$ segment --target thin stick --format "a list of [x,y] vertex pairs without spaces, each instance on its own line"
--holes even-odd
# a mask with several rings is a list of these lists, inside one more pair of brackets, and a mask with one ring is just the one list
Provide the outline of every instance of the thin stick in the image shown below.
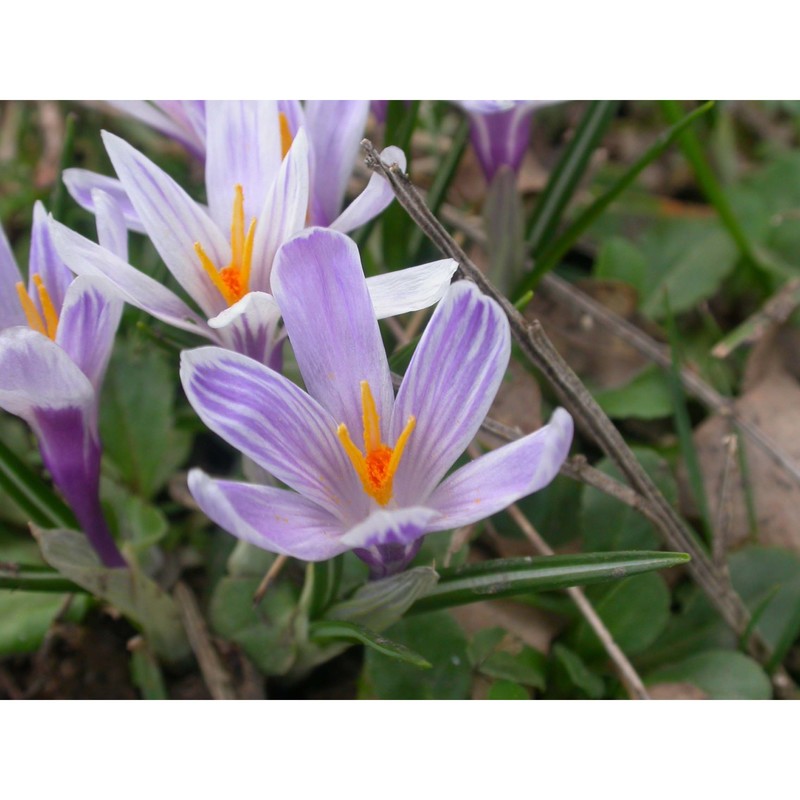
[[194,594],[184,582],[180,581],[176,584],[173,594],[178,606],[190,644],[198,662],[205,683],[213,699],[218,700],[237,700],[231,679],[210,639],[206,625]]
[[267,571],[253,595],[252,601],[252,605],[254,609],[261,603],[269,587],[280,573],[289,558],[284,555],[278,555]]
[[[630,697],[634,699],[646,700],[650,698],[640,677],[624,653],[614,640],[611,634],[580,587],[570,587],[566,591],[599,639],[605,649]],[[517,506],[512,504],[507,510],[511,516],[538,553],[549,556],[555,554],[552,550]]]
[[[720,575],[691,532],[641,466],[620,434],[583,384],[555,349],[538,321],[528,322],[517,310],[487,279],[431,213],[410,180],[397,165],[385,165],[370,141],[364,139],[362,146],[366,153],[366,165],[388,181],[400,203],[423,231],[442,252],[458,262],[460,274],[475,282],[483,292],[495,300],[507,316],[512,334],[524,355],[543,373],[586,435],[593,439],[617,465],[630,483],[656,509],[659,529],[670,547],[689,553],[692,558],[689,567],[694,577],[729,626],[740,636],[747,630],[750,617],[748,610],[724,575]],[[755,636],[748,642],[752,654],[763,663],[769,659],[769,648],[761,637]]]
[[729,483],[731,468],[738,451],[738,438],[734,433],[730,433],[723,438],[723,443],[725,450],[725,458],[718,497],[716,517],[713,528],[713,542],[712,557],[718,569],[726,569],[726,557],[728,529],[731,513],[731,504],[732,498],[729,489]]

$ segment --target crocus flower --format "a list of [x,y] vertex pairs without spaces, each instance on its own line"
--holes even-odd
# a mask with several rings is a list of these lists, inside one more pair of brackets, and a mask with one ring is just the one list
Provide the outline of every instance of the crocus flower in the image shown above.
[[531,116],[538,109],[552,103],[552,101],[514,101],[475,100],[457,102],[469,115],[471,126],[471,141],[487,180],[491,182],[500,167],[507,166],[514,172],[518,170],[529,142]]
[[198,504],[212,520],[237,537],[270,551],[318,562],[352,549],[369,564],[375,577],[402,570],[415,555],[425,533],[461,527],[488,516],[551,482],[568,453],[573,431],[572,417],[560,408],[541,430],[481,457],[447,476],[448,471],[476,435],[505,373],[510,353],[509,325],[499,306],[467,281],[453,285],[435,311],[421,339],[395,399],[388,363],[355,245],[344,235],[316,228],[296,236],[278,251],[272,284],[308,394],[279,373],[239,355],[212,346],[183,352],[181,377],[188,399],[205,424],[290,489],[215,479],[195,468],[189,474],[189,487]]
[[[355,165],[369,110],[368,101],[263,101],[245,104],[234,102],[227,103],[230,110],[250,106],[252,120],[263,115],[278,118],[282,145],[286,148],[301,128],[305,129],[308,140],[309,188],[308,224],[328,226],[348,233],[382,212],[394,198],[391,187],[380,175],[373,174],[363,192],[343,211],[343,206],[347,184]],[[206,104],[201,101],[163,101],[153,104],[142,101],[112,101],[112,106],[127,113],[163,133],[183,143],[192,154],[204,161],[209,149],[221,144],[208,136],[205,115],[217,116],[223,103]],[[98,187],[111,194],[126,211],[126,220],[131,230],[144,233],[144,227],[137,213],[126,197],[123,183],[83,169],[69,169],[64,172],[64,182],[74,199],[85,208],[92,210],[91,191]],[[398,147],[389,147],[384,152],[385,159],[406,167],[405,155]],[[248,140],[228,143],[240,149]]]
[[[34,209],[28,285],[26,289],[5,236],[0,229],[0,408],[24,419],[36,434],[45,466],[71,508],[88,539],[106,566],[120,567],[125,565],[105,523],[99,500],[99,486],[101,447],[98,430],[98,396],[123,306],[103,279],[73,276],[58,257],[49,234],[45,210],[39,202]],[[98,195],[98,234],[105,245],[120,251],[126,234],[121,216],[117,213],[110,198]]]
[[[105,132],[106,147],[132,209],[174,277],[201,310],[199,315],[174,293],[114,255],[64,227],[54,223],[54,240],[63,260],[77,274],[100,274],[108,278],[127,301],[173,326],[199,333],[220,345],[277,367],[280,362],[279,309],[271,293],[270,278],[274,256],[281,244],[305,226],[309,205],[309,149],[304,127],[292,136],[273,103],[207,103],[206,158],[206,185],[208,209],[195,202],[172,178],[123,140]],[[370,279],[377,314],[387,316],[427,307],[444,293],[456,265],[450,260]],[[366,190],[334,224],[358,222],[372,206]]]

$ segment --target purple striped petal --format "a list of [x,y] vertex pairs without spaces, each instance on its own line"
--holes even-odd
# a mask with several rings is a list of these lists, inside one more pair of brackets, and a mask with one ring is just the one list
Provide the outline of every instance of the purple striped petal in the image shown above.
[[443,297],[450,285],[450,281],[459,265],[452,258],[367,278],[367,285],[377,320],[426,308],[436,303]]
[[99,189],[93,189],[92,197],[96,211],[96,222],[98,242],[100,246],[108,250],[116,256],[126,262],[128,261],[128,231],[122,211],[112,195]]
[[99,482],[100,448],[97,427],[96,395],[88,379],[62,348],[46,337],[28,328],[15,327],[0,333],[0,408],[21,417],[30,425],[37,437],[45,466],[74,512],[81,526],[106,566],[125,566],[123,561],[106,527],[99,504]]
[[278,101],[278,111],[284,114],[287,120],[291,134],[294,136],[305,123],[305,115],[300,101],[294,100],[282,100]]
[[412,414],[416,419],[416,426],[409,439],[394,481],[395,497],[400,505],[423,503],[458,457],[462,454],[476,433],[487,413],[504,375],[510,357],[510,335],[508,322],[499,306],[470,282],[462,281],[452,286],[435,311],[414,354],[396,399],[390,441],[396,441]]
[[63,172],[62,179],[69,193],[80,206],[93,214],[97,213],[92,191],[99,190],[112,196],[122,214],[128,229],[140,233],[145,233],[145,229],[122,184],[118,179],[105,176],[87,170],[76,168],[70,168]]
[[271,366],[273,352],[279,340],[278,326],[281,316],[277,303],[271,295],[263,292],[251,292],[216,317],[209,320],[209,326],[218,331],[222,342],[226,347],[251,358],[263,364]]
[[105,278],[99,277],[79,276],[72,283],[66,293],[57,328],[56,341],[90,380],[95,391],[99,392],[112,349],[123,306],[122,301]]
[[178,141],[197,156],[202,157],[204,148],[204,143],[202,138],[195,129],[197,122],[194,114],[192,118],[195,125],[187,125],[187,119],[183,114],[175,113],[173,104],[184,102],[191,104],[203,101],[161,101],[161,108],[146,101],[108,101],[109,105],[135,118],[158,131]]
[[74,232],[60,223],[50,220],[55,245],[62,259],[76,274],[105,277],[115,288],[124,300],[168,324],[198,334],[218,342],[218,335],[208,327],[207,322],[190,309],[180,298],[158,282],[136,269],[107,250]]
[[355,553],[370,566],[371,577],[380,578],[403,570],[418,551],[422,538],[427,531],[429,522],[436,516],[436,512],[429,508],[419,507],[408,507],[399,509],[374,511],[370,516],[345,533],[340,541],[350,549],[354,549]]
[[520,499],[548,485],[555,477],[568,454],[573,435],[573,420],[566,410],[558,408],[553,414],[550,423],[534,433],[497,449],[473,461],[449,476],[432,494],[426,502],[440,513],[431,523],[430,530],[445,530],[467,525],[492,515]]
[[339,423],[344,422],[357,445],[363,429],[360,381],[368,381],[381,419],[382,434],[386,437],[393,400],[393,394],[387,359],[362,269],[357,247],[347,236],[327,229],[313,228],[298,235],[280,249],[276,257],[272,281],[274,295],[282,311],[286,330],[308,391]]
[[213,101],[206,104],[207,141],[206,146],[206,187],[211,216],[223,231],[230,225],[236,184],[243,186],[246,226],[251,219],[259,217],[267,195],[281,163],[281,146],[277,103],[269,101]]
[[[200,243],[211,260],[218,268],[230,263],[231,252],[229,242],[200,206],[171,178],[148,159],[121,139],[103,131],[104,142],[110,158],[150,238],[167,266],[179,283],[209,317],[223,310],[227,304],[204,271],[195,249],[195,243]],[[228,223],[230,219],[231,206],[228,211]]]
[[327,226],[338,216],[342,206],[348,181],[354,169],[360,141],[363,137],[369,110],[369,101],[323,101],[306,101],[305,108],[306,125],[313,153],[312,194],[311,223],[315,225]]
[[22,277],[20,273],[12,251],[2,227],[0,227],[0,331],[13,326],[26,325],[26,318],[19,301],[16,288],[16,284],[22,281]]
[[301,128],[295,137],[289,151],[280,166],[277,177],[273,183],[256,225],[250,285],[253,290],[266,291],[270,290],[270,277],[275,256],[279,247],[294,234],[305,227],[309,198],[309,158],[308,143],[305,131]]
[[189,488],[198,505],[210,519],[237,538],[269,551],[309,561],[319,561],[331,558],[349,549],[341,540],[342,524],[337,518],[316,504],[296,493],[272,487],[212,479],[200,470],[194,468],[189,474]]
[[153,103],[174,120],[187,134],[187,145],[192,152],[201,159],[204,157],[206,134],[206,101],[200,100],[161,100]]
[[348,524],[365,515],[369,498],[363,491],[356,475],[337,437],[335,420],[307,394],[283,376],[242,355],[218,348],[207,347],[182,352],[181,379],[189,401],[207,426],[278,479]]
[[[370,178],[366,187],[328,227],[347,233],[361,226],[381,213],[394,199],[394,193],[389,183],[380,175],[373,173]],[[381,161],[390,166],[397,163],[404,173],[407,166],[406,156],[399,147],[390,146],[381,151]]]
[[39,275],[57,311],[61,308],[68,287],[72,281],[73,275],[56,252],[49,229],[47,213],[42,203],[37,201],[34,206],[29,263],[29,282],[28,293],[41,312],[41,305],[38,292],[33,279],[33,275]]

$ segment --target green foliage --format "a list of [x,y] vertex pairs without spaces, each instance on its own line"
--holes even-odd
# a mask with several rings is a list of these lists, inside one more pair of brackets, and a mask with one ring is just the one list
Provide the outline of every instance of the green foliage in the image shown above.
[[625,419],[630,418],[647,420],[663,418],[673,413],[673,401],[667,377],[661,369],[650,365],[625,385],[595,392],[595,399],[608,416],[614,419]]

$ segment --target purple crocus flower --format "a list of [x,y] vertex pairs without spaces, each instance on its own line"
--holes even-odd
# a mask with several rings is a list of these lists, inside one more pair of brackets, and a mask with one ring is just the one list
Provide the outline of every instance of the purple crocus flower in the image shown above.
[[[54,224],[54,237],[60,256],[75,273],[105,275],[127,301],[171,325],[201,334],[217,344],[276,367],[280,365],[279,309],[271,292],[270,278],[274,256],[281,244],[306,225],[310,199],[308,138],[302,126],[292,137],[275,104],[218,102],[206,104],[206,185],[208,209],[197,203],[169,176],[138,151],[119,138],[105,132],[104,140],[129,207],[128,212],[148,235],[174,277],[201,311],[199,315],[174,293],[114,255],[59,224]],[[389,316],[426,307],[442,297],[456,266],[452,260],[446,260],[371,279],[370,285],[378,315]],[[347,230],[365,220],[383,200],[380,192],[370,192],[368,187],[333,224]]]
[[532,114],[539,108],[552,104],[553,101],[515,101],[475,100],[473,101],[458,101],[458,105],[469,114],[471,125],[471,141],[488,182],[490,182],[501,167],[507,166],[515,173],[519,168],[530,138],[530,125]]
[[560,408],[543,429],[492,452],[447,475],[480,428],[505,372],[510,354],[509,325],[499,306],[467,281],[452,286],[431,317],[395,399],[387,360],[355,245],[345,235],[316,228],[296,236],[278,251],[272,284],[308,394],[280,374],[238,354],[210,346],[182,353],[181,377],[188,399],[207,426],[290,488],[286,489],[211,478],[197,468],[189,473],[189,487],[198,504],[212,520],[237,537],[265,549],[310,561],[324,560],[353,549],[378,577],[401,571],[415,555],[425,534],[470,524],[547,485],[557,473],[568,452],[574,428],[570,415]]
[[[74,277],[58,257],[50,237],[45,210],[39,202],[34,208],[28,286],[26,290],[6,237],[0,229],[0,408],[24,419],[35,432],[46,469],[72,509],[87,538],[107,567],[126,566],[106,526],[99,500],[99,486],[101,447],[98,430],[98,396],[123,306],[106,282],[96,277]],[[119,251],[126,234],[124,223],[109,197],[97,195],[98,233],[102,243]]]
[[108,105],[134,118],[165,135],[179,142],[196,157],[203,159],[205,150],[205,101],[166,100],[150,102],[149,101],[108,101]]

